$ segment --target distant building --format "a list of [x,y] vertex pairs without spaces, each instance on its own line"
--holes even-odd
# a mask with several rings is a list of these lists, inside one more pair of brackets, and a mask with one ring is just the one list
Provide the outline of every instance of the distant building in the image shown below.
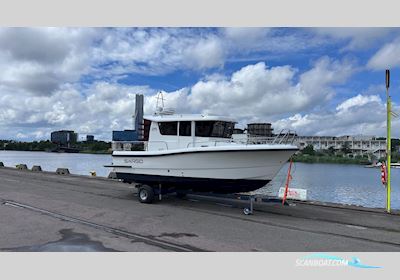
[[69,144],[76,143],[78,138],[78,134],[73,131],[69,130],[61,130],[59,131],[55,131],[51,133],[51,142],[55,143],[56,144],[64,146],[66,145],[68,146]]
[[[364,135],[346,136],[341,136],[337,137],[333,136],[299,136],[293,133],[288,133],[289,139],[294,139],[294,144],[298,145],[300,150],[303,150],[306,146],[311,145],[313,146],[314,150],[319,151],[327,150],[333,148],[335,152],[339,152],[346,146],[351,150],[350,154],[370,157],[372,155],[379,159],[386,156],[386,139],[379,139],[373,136]],[[251,123],[247,125],[246,134],[238,128],[232,136],[235,141],[245,142],[254,137],[257,138],[259,137],[264,138],[279,137],[280,133],[276,134],[273,133],[273,129],[270,123]]]
[[94,142],[94,136],[92,135],[87,135],[86,138],[86,142]]
[[234,128],[233,130],[233,134],[244,134],[244,131],[246,130],[239,128]]
[[328,150],[331,146],[335,151],[339,151],[347,144],[353,155],[367,155],[372,154],[378,158],[384,157],[386,150],[386,140],[379,140],[373,136],[358,135],[356,136],[342,136],[338,137],[330,136],[298,136],[296,140],[299,146],[300,150],[304,149],[307,145],[312,145],[315,151]]

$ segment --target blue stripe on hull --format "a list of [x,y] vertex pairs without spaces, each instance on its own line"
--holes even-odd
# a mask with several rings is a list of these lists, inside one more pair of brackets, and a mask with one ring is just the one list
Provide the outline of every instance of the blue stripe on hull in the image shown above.
[[191,190],[198,192],[232,193],[252,191],[260,188],[266,185],[271,180],[258,180],[236,179],[237,180],[229,179],[220,179],[202,178],[180,177],[167,176],[149,175],[116,172],[117,179],[122,179],[124,182],[146,184],[157,188],[161,183],[163,189]]

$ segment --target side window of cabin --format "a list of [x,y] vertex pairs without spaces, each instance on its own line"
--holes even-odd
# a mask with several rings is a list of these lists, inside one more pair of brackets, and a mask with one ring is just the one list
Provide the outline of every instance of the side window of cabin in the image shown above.
[[217,121],[215,122],[214,123],[212,131],[211,136],[212,137],[224,137],[225,122]]
[[159,126],[160,134],[163,135],[177,135],[177,122],[158,122]]
[[223,137],[226,138],[230,138],[232,136],[234,128],[234,123],[230,122],[228,122],[225,124],[225,128]]
[[197,121],[195,124],[195,136],[200,137],[210,137],[213,127],[214,122],[212,121]]
[[234,123],[230,122],[216,121],[198,121],[197,123],[196,121],[195,135],[199,137],[209,137],[226,138],[230,138],[234,127]]
[[179,127],[179,135],[182,136],[191,136],[191,122],[189,121],[181,121]]

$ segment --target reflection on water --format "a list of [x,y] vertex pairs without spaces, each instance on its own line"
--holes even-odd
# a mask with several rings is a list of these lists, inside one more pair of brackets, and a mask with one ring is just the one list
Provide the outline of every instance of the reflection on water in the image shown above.
[[[290,186],[294,188],[298,188],[307,189],[307,193],[308,199],[312,200],[350,204],[372,207],[385,208],[386,190],[380,180],[380,168],[364,168],[363,166],[339,164],[316,164],[294,163],[292,174],[293,179]],[[103,166],[111,163],[111,155],[77,154],[34,152],[6,151],[0,151],[0,160],[7,166],[15,166],[16,164],[25,163],[30,168],[34,165],[40,165],[45,171],[54,171],[59,167],[67,168],[74,174],[89,175],[90,171],[95,170],[98,176],[107,176],[110,170]],[[284,186],[287,173],[288,165],[285,165],[271,183],[255,192],[271,195],[277,195],[279,188]],[[400,169],[392,169],[392,209],[400,209]]]

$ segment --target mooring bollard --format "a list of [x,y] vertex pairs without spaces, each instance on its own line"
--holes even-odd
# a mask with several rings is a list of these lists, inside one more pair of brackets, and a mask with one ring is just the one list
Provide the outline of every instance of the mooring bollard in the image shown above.
[[27,170],[28,169],[26,164],[18,164],[17,166],[16,164],[16,168],[20,170]]
[[89,174],[90,172],[91,176],[96,176],[97,175],[96,171],[90,171]]
[[0,162],[0,167],[4,167],[4,163],[2,162]]
[[41,166],[37,165],[34,165],[31,170],[37,172],[41,172],[42,170]]
[[108,179],[117,179],[116,173],[114,172],[110,172],[108,176]]
[[70,174],[69,169],[65,168],[57,168],[56,173],[56,174],[61,175],[66,175]]

